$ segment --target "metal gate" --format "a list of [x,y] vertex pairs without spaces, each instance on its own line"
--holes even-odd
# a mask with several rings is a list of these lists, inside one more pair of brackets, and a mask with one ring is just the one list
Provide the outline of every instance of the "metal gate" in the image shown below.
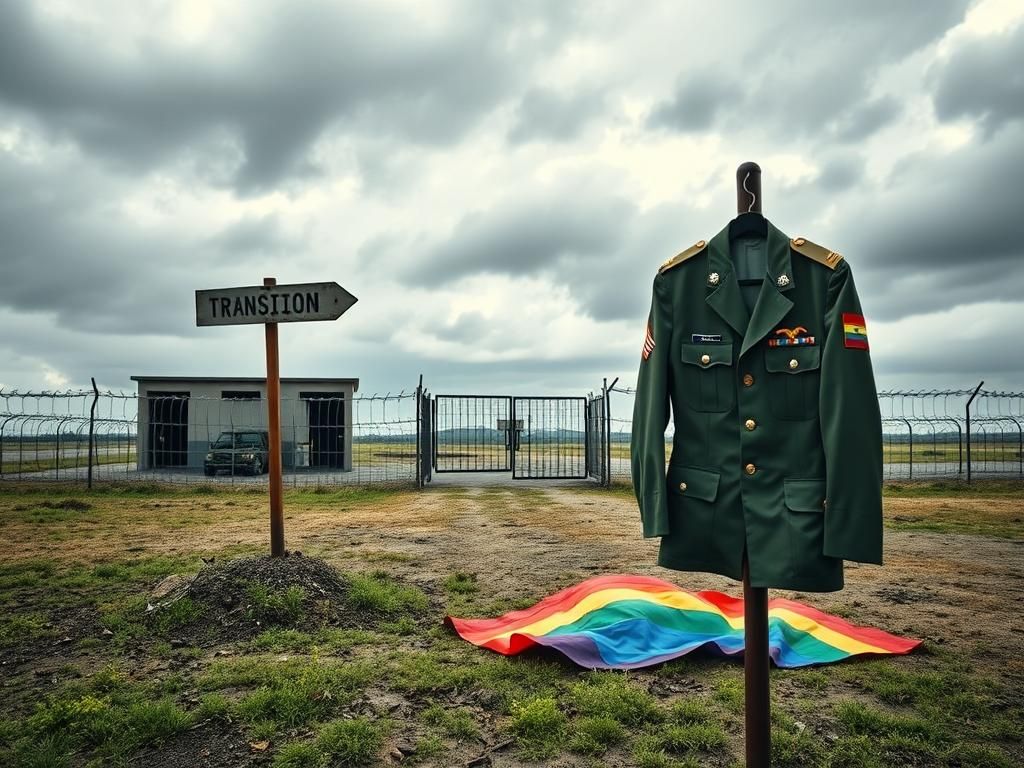
[[508,396],[466,395],[437,395],[434,400],[433,431],[433,467],[436,472],[507,472],[512,470],[513,434],[512,398]]
[[588,477],[588,423],[586,397],[521,397],[482,395],[437,395],[433,400],[430,420],[432,429],[432,465],[435,472],[511,472],[514,479],[583,479]]
[[517,479],[585,479],[587,475],[587,442],[586,397],[515,397],[513,404],[514,417],[521,430],[518,449],[514,454],[513,477]]

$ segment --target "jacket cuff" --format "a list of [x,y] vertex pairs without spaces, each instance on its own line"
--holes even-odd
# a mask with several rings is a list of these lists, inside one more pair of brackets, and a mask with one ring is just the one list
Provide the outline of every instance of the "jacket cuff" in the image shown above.
[[644,497],[641,506],[641,515],[644,538],[653,538],[668,535],[670,532],[668,523],[667,502],[663,494],[658,493]]
[[[877,536],[865,535],[861,528],[851,524],[852,517],[837,509],[833,509],[830,505],[826,513],[825,532],[823,546],[823,554],[829,557],[858,562],[882,565],[882,536],[880,530]],[[831,517],[833,524],[829,525]]]

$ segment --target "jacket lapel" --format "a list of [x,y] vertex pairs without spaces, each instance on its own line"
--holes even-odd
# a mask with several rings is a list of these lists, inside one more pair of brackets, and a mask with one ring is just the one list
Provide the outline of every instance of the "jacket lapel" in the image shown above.
[[765,277],[749,323],[746,329],[740,354],[741,357],[764,338],[782,320],[794,304],[784,293],[792,289],[794,284],[791,266],[790,241],[786,235],[767,222],[767,273]]
[[708,284],[710,291],[705,302],[730,325],[741,336],[746,335],[749,319],[748,312],[741,295],[729,254],[728,225],[709,241]]

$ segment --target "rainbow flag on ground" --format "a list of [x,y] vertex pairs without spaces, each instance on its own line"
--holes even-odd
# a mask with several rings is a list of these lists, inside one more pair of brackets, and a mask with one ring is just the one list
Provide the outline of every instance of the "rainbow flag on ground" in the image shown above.
[[[715,591],[690,592],[660,579],[639,575],[617,574],[594,577],[555,593],[531,607],[491,619],[461,619],[448,616],[444,619],[465,641],[512,656],[535,645],[557,649],[579,665],[593,669],[624,669],[648,666],[676,658],[704,646],[730,656],[742,655],[744,642],[743,600]],[[898,637],[878,629],[858,626],[794,600],[776,598],[769,600],[769,653],[777,666],[787,668],[830,663],[861,654],[907,654],[922,642]]]

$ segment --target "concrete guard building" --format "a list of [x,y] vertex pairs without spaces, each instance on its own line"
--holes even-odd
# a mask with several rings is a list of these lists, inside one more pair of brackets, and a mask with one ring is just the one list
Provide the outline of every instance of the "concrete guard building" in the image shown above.
[[[222,432],[267,429],[266,381],[262,378],[131,376],[138,385],[137,463],[140,471],[162,469],[201,470],[210,446]],[[281,421],[283,466],[290,470],[352,471],[352,398],[358,387],[358,379],[308,378],[281,378]]]

